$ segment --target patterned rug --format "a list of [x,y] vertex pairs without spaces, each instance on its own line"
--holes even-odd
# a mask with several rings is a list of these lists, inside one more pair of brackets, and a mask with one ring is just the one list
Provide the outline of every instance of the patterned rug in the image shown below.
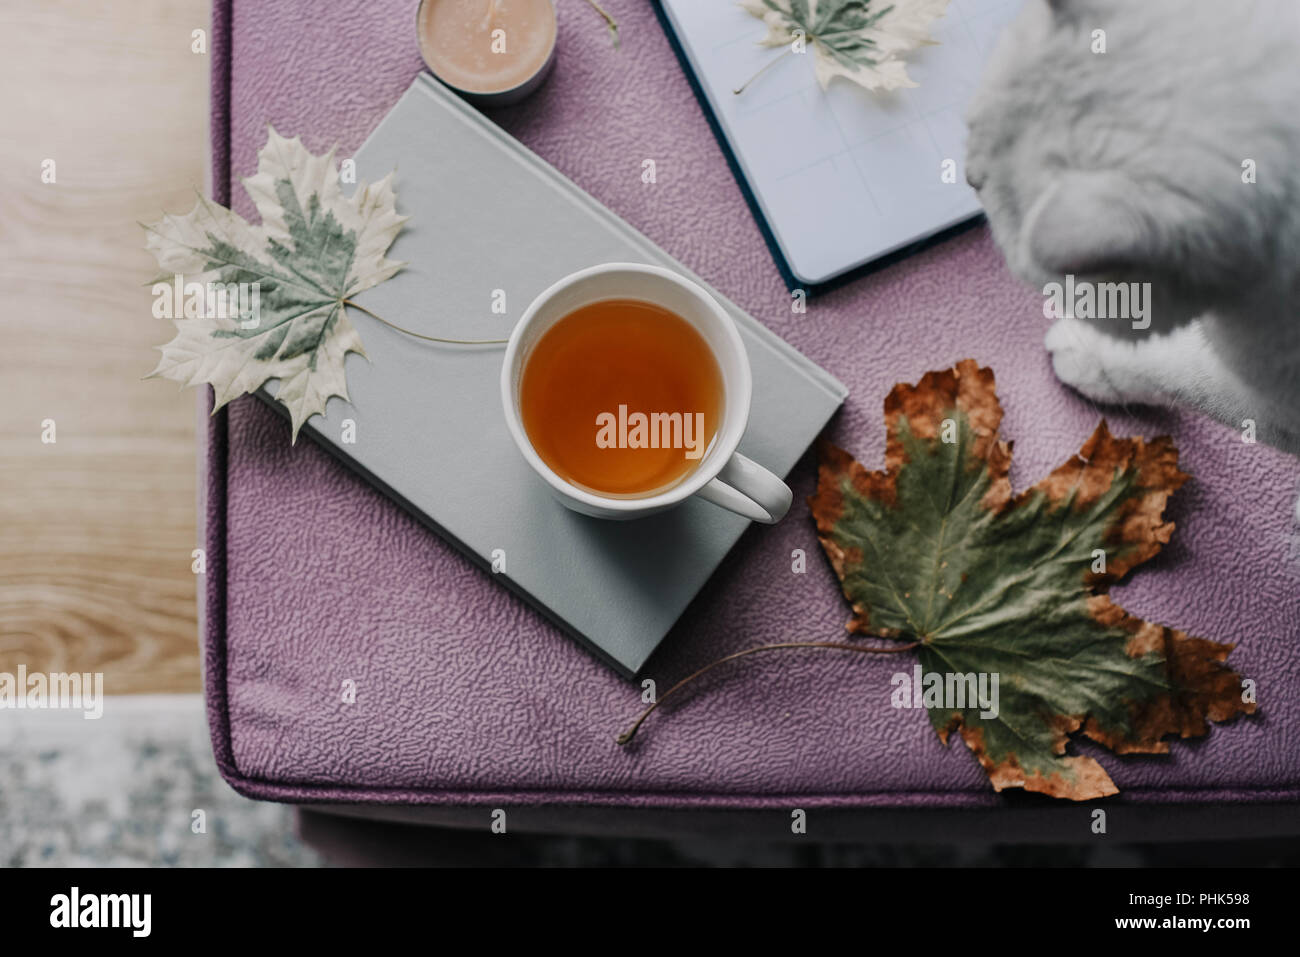
[[0,749],[6,773],[0,776],[0,866],[313,866],[320,858],[296,838],[291,807],[251,801],[236,794],[219,776],[212,757],[201,696],[195,695],[106,697],[101,719],[87,720],[80,711],[0,711]]

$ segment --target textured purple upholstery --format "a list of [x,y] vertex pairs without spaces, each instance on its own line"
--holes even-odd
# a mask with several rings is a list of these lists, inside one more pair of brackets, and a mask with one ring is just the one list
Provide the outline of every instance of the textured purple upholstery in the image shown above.
[[[619,679],[455,551],[306,440],[291,448],[286,422],[248,397],[211,419],[207,451],[206,684],[214,748],[224,777],[246,795],[288,801],[470,805],[594,804],[670,808],[1004,805],[962,746],[941,747],[924,714],[888,707],[889,677],[904,661],[816,651],[753,657],[720,672],[705,691],[651,718],[633,748],[619,750],[613,738],[641,708],[639,688]],[[1006,412],[1003,435],[1015,441],[1014,483],[1022,489],[1077,449],[1096,424],[1098,411],[1054,381],[1042,344],[1041,297],[1014,282],[982,227],[812,301],[806,315],[795,315],[768,250],[647,1],[606,0],[622,27],[623,49],[612,50],[599,18],[582,2],[562,0],[558,67],[540,95],[496,117],[506,129],[849,386],[851,395],[830,436],[872,466],[884,455],[881,401],[892,384],[970,356],[994,367]],[[1188,413],[1110,410],[1117,433],[1174,434],[1193,480],[1174,498],[1175,541],[1115,594],[1125,608],[1195,634],[1240,643],[1229,662],[1259,683],[1261,712],[1157,758],[1099,756],[1123,791],[1120,801],[1287,801],[1300,794],[1300,546],[1289,518],[1300,471],[1295,460]],[[247,217],[254,211],[237,180],[253,171],[267,123],[315,148],[355,149],[422,67],[413,36],[416,1],[217,3],[214,25],[213,192]],[[849,613],[817,544],[803,499],[812,488],[811,456],[791,476],[797,504],[779,527],[750,529],[645,671],[662,689],[716,656],[769,640],[837,638]],[[808,552],[808,574],[791,574],[791,550]],[[640,182],[644,158],[657,160],[658,184]],[[357,681],[356,704],[339,703],[342,680]]]

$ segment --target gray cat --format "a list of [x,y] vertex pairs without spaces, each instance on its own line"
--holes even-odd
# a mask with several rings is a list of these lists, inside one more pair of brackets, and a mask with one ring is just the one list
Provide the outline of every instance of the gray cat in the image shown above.
[[1015,274],[1053,294],[1065,284],[1134,292],[1126,316],[1099,315],[1095,304],[1067,311],[1048,330],[1046,341],[1058,379],[1099,402],[1182,404],[1201,411],[1294,454],[1300,454],[1300,3],[1295,0],[1030,0],[1003,36],[971,108],[966,173],[985,207],[994,236]]

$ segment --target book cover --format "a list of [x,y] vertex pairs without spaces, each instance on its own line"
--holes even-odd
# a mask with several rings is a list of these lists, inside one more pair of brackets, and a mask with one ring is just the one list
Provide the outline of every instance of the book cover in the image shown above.
[[[634,676],[748,525],[747,520],[695,499],[669,512],[628,523],[580,516],[559,504],[517,451],[506,428],[498,391],[503,347],[449,345],[413,339],[356,310],[351,313],[370,359],[351,354],[346,361],[351,403],[332,398],[326,412],[303,429],[426,524],[482,563],[501,584],[520,593],[624,676]],[[603,261],[634,261],[661,265],[698,278],[474,109],[422,73],[355,156],[358,181],[374,181],[395,170],[399,212],[411,217],[388,255],[409,264],[392,279],[358,296],[359,304],[397,324],[425,335],[461,338],[505,338],[535,295],[566,274]],[[739,450],[784,477],[847,395],[844,386],[720,295],[740,328],[753,371],[754,393],[749,426]],[[411,582],[411,587],[437,591],[438,582]]]

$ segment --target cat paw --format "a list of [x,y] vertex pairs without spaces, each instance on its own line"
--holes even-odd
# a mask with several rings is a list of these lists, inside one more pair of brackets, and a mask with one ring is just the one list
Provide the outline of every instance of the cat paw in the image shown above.
[[1150,403],[1158,400],[1158,394],[1132,362],[1133,345],[1106,335],[1077,319],[1060,319],[1052,325],[1045,338],[1045,346],[1051,355],[1054,371],[1060,381],[1096,402],[1115,403]]

